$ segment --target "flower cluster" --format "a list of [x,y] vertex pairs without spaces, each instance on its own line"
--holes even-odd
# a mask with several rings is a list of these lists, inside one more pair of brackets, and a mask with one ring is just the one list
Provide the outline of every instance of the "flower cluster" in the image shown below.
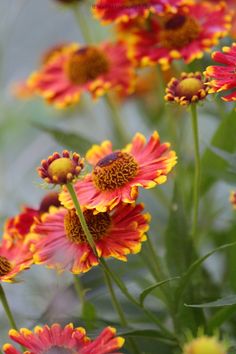
[[[116,336],[116,330],[111,327],[106,327],[96,339],[92,340],[88,337],[87,337],[85,329],[81,327],[76,328],[75,329],[71,323],[62,328],[59,324],[54,324],[51,326],[46,325],[42,327],[36,326],[33,332],[23,327],[20,331],[12,330],[9,331],[9,335],[12,340],[27,349],[24,353],[33,354],[42,354],[46,353],[57,354],[71,353],[90,354],[114,354],[124,345],[124,338]],[[11,344],[5,344],[3,348],[4,354],[19,354],[23,353],[18,350]]]

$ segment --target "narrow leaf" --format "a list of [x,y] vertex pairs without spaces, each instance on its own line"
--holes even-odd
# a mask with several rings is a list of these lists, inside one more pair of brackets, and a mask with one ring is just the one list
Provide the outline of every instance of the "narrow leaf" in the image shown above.
[[172,277],[174,278],[170,278],[154,284],[154,285],[151,286],[145,289],[140,295],[139,300],[142,307],[144,302],[144,301],[147,296],[155,289],[173,280],[179,279],[179,277]]
[[236,242],[232,242],[234,243],[231,243],[218,247],[197,260],[191,265],[187,271],[182,277],[179,284],[177,289],[176,290],[176,301],[178,307],[181,298],[186,288],[191,281],[193,273],[199,268],[204,261],[212,255],[217,252],[225,249],[229,247],[236,246]]
[[[203,173],[201,190],[202,194],[206,193],[217,180],[222,179],[229,181],[235,180],[235,176],[226,171],[227,169],[227,163],[221,156],[217,156],[212,150],[212,148],[207,148],[203,156],[202,161],[202,171]],[[236,115],[235,111],[230,112],[232,113],[226,115],[224,119],[218,127],[213,137],[210,145],[227,152],[232,153],[236,150],[236,141],[235,137],[236,125]]]
[[80,153],[83,154],[91,147],[91,145],[95,143],[94,141],[92,142],[86,137],[83,136],[78,133],[68,132],[65,131],[54,127],[50,127],[42,124],[36,123],[34,123],[34,126],[42,131],[47,133],[51,135],[58,143],[59,144],[67,148]]
[[171,345],[176,345],[176,342],[169,338],[165,337],[164,338],[162,333],[156,330],[152,329],[146,329],[142,330],[133,330],[119,333],[120,336],[129,337],[139,337],[150,338],[154,339],[158,341],[167,343]]
[[186,307],[205,308],[213,308],[218,307],[231,306],[236,304],[236,295],[230,295],[230,296],[216,300],[216,301],[200,304],[185,304]]

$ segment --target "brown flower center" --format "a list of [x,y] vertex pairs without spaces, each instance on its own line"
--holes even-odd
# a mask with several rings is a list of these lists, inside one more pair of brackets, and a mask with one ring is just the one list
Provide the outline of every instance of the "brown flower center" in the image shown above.
[[78,85],[82,85],[87,83],[92,80],[94,80],[100,76],[107,73],[109,69],[109,62],[104,52],[96,48],[92,47],[85,47],[78,50],[78,51],[71,55],[67,62],[65,67],[65,71],[70,81],[74,84]]
[[129,7],[139,6],[148,4],[151,1],[147,0],[125,0],[124,2],[124,6]]
[[180,49],[187,45],[197,38],[201,30],[200,26],[197,22],[193,17],[179,14],[176,14],[166,21],[163,28],[161,32],[161,41],[163,46],[170,49],[174,49],[175,48]]
[[110,154],[101,159],[94,168],[92,175],[93,181],[97,188],[102,191],[111,191],[123,186],[137,175],[138,169],[138,165],[134,158],[129,154],[125,152],[118,151]]
[[[111,224],[111,219],[108,213],[99,213],[94,215],[92,210],[87,210],[84,212],[84,216],[89,229],[94,241],[98,241],[103,238],[106,234]],[[64,225],[67,238],[72,242],[78,244],[87,243],[87,240],[82,228],[81,224],[75,210],[69,210],[65,216],[64,221]]]
[[179,97],[185,96],[187,99],[191,99],[193,96],[198,94],[199,90],[203,89],[203,84],[199,79],[195,78],[186,78],[179,82],[179,83],[176,88],[176,92]]
[[41,201],[39,209],[39,212],[42,213],[48,212],[50,207],[52,206],[59,207],[61,204],[58,197],[59,196],[57,192],[51,192],[47,194],[46,194],[42,200]]
[[55,346],[51,347],[49,350],[43,351],[43,353],[41,354],[74,354],[78,352],[71,349],[68,349],[63,347]]
[[8,274],[10,272],[12,268],[11,264],[6,257],[2,256],[0,256],[0,276],[4,276]]

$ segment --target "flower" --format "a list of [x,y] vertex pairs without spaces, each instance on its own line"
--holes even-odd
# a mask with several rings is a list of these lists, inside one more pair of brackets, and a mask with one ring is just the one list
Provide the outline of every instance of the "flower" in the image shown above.
[[183,354],[227,354],[227,349],[224,343],[217,341],[219,340],[215,337],[202,336],[195,339],[194,339],[189,343],[184,346]]
[[230,196],[229,200],[232,205],[233,209],[236,210],[236,192],[234,191],[233,190],[230,194]]
[[99,46],[81,46],[75,43],[69,45],[64,49],[63,53],[52,60],[39,71],[32,74],[29,80],[29,85],[34,86],[38,94],[45,98],[47,102],[58,108],[64,108],[78,102],[82,91],[89,91],[94,98],[100,97],[110,89],[121,90],[128,92],[132,90],[135,78],[135,73],[132,62],[128,57],[128,53],[126,48],[122,41],[114,44],[110,43],[104,43]]
[[70,151],[65,150],[62,152],[62,156],[56,152],[51,156],[49,156],[47,160],[41,160],[41,167],[38,167],[37,169],[39,176],[45,180],[45,182],[53,184],[66,184],[72,181],[77,178],[84,166],[83,159],[80,158],[80,155],[74,152],[71,157]]
[[130,20],[127,24],[118,26],[118,31],[121,37],[125,36],[133,54],[138,64],[145,65],[154,65],[159,62],[163,69],[168,69],[170,63],[175,59],[183,59],[187,64],[203,56],[203,52],[208,50],[212,47],[217,44],[219,39],[228,33],[230,26],[231,18],[227,11],[226,5],[222,2],[215,5],[204,1],[201,3],[191,4],[179,7],[175,14],[169,13],[162,16],[155,14],[146,21],[142,20]]
[[0,244],[0,281],[7,282],[13,282],[15,276],[19,273],[26,269],[30,268],[33,262],[32,254],[29,250],[26,244],[20,240],[17,240],[16,242],[9,246],[7,240],[3,240]]
[[207,96],[209,88],[205,85],[206,81],[203,78],[200,72],[194,73],[182,73],[180,79],[172,78],[168,84],[166,91],[165,100],[168,101],[174,101],[181,105],[187,105],[198,102],[199,100],[203,100]]
[[218,51],[212,54],[212,59],[218,63],[223,64],[219,66],[211,66],[207,67],[206,72],[206,77],[213,79],[208,83],[210,87],[209,93],[221,92],[222,91],[233,90],[230,93],[222,97],[223,100],[228,101],[235,101],[236,99],[236,43],[233,43],[231,47],[223,47],[223,53]]
[[[233,38],[236,38],[236,15],[235,0],[224,0],[226,4],[228,9],[231,11],[232,15],[232,27],[230,33]],[[221,0],[207,0],[214,3],[218,2],[219,3],[223,1]],[[203,0],[198,0],[199,2]]]
[[[59,271],[68,270],[75,274],[86,272],[92,267],[97,265],[98,261],[88,243],[82,228],[78,217],[74,209],[68,210],[64,208],[60,208],[43,215],[42,220],[35,225],[34,231],[38,236],[38,242],[35,243],[34,254],[35,263],[40,264],[46,264],[49,268],[53,268]],[[127,254],[140,252],[142,242],[146,240],[145,232],[148,230],[149,214],[143,214],[143,204],[136,205],[120,204],[111,212],[95,213],[91,210],[85,209],[83,213],[89,229],[94,241],[98,255],[105,258],[112,257],[123,261],[127,260]]]
[[[30,99],[35,96],[36,92],[35,88],[33,84],[33,83],[28,80],[22,80],[13,84],[11,88],[11,91],[14,97],[24,100]],[[47,64],[52,60],[58,55],[64,52],[64,47],[66,47],[66,43],[60,43],[50,47],[50,48],[45,51],[40,59],[40,67],[42,67]]]
[[[170,143],[165,143],[161,144],[158,133],[155,131],[147,143],[145,137],[139,133],[135,135],[131,143],[121,150],[113,150],[111,141],[105,141],[100,145],[95,145],[87,152],[86,157],[87,161],[93,166],[92,172],[86,175],[84,179],[77,181],[74,185],[80,204],[90,209],[96,208],[99,212],[104,212],[115,207],[119,202],[132,203],[136,200],[138,193],[138,187],[151,188],[163,183],[167,180],[167,175],[176,163],[176,155],[174,151],[170,150]],[[65,188],[59,197],[62,204],[69,208],[73,208],[73,203],[68,192]]]
[[[9,335],[12,340],[26,348],[25,354],[68,354],[72,353],[89,354],[110,354],[114,353],[119,354],[117,351],[123,346],[125,340],[121,337],[116,337],[116,330],[111,327],[106,327],[96,339],[92,340],[86,336],[86,331],[83,327],[74,328],[72,324],[68,324],[63,328],[58,324],[54,324],[51,326],[46,325],[42,327],[36,326],[33,332],[25,328],[20,329],[20,331],[12,330],[9,331]],[[19,354],[23,353],[10,344],[4,344],[3,348],[4,354]]]
[[145,18],[154,13],[162,13],[168,10],[168,11],[175,12],[177,7],[182,3],[191,2],[188,0],[113,0],[112,2],[109,0],[97,0],[93,7],[93,14],[99,19],[101,19],[103,24],[114,22],[126,22],[130,19],[135,18],[139,16]]
[[22,211],[17,215],[6,220],[4,227],[3,239],[7,241],[8,247],[18,240],[26,240],[26,238],[30,232],[31,227],[33,224],[36,218],[40,218],[41,214],[49,210],[50,206],[55,206],[60,207],[60,202],[58,198],[58,192],[50,192],[45,195],[41,201],[38,210],[27,206],[23,207]]

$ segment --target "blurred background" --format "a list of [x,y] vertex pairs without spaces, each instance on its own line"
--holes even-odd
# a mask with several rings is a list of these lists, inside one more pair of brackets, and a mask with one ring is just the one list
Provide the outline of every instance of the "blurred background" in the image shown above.
[[[73,41],[84,42],[71,10],[60,7],[54,0],[0,0],[0,141],[0,213],[1,229],[6,218],[18,213],[23,204],[38,208],[40,199],[46,193],[40,186],[40,181],[35,170],[41,160],[56,151],[71,147],[75,137],[67,134],[74,133],[86,137],[93,143],[106,139],[112,139],[113,133],[107,108],[101,100],[92,104],[91,99],[85,96],[80,104],[74,108],[64,111],[58,111],[46,105],[39,99],[19,101],[12,96],[12,85],[16,82],[25,79],[39,64],[42,53],[53,45]],[[65,323],[72,321],[78,322],[80,307],[74,292],[72,275],[68,274],[58,275],[53,271],[35,265],[31,270],[24,273],[21,277],[22,282],[4,286],[19,327],[31,327],[39,323],[59,321]],[[148,136],[154,129],[158,129],[163,141],[170,141],[178,153],[183,175],[186,172],[186,166],[190,166],[189,178],[184,188],[191,190],[190,183],[193,170],[193,149],[191,129],[186,112],[177,108],[167,107],[163,119],[163,89],[157,73],[153,92],[149,96],[133,98],[123,104],[121,110],[127,132],[132,136],[137,130]],[[223,233],[232,220],[231,207],[228,202],[229,193],[234,185],[233,179],[227,176],[223,182],[218,182],[208,191],[201,211],[202,219],[202,232],[205,236],[209,228],[213,225],[213,229]],[[120,327],[108,298],[107,290],[102,286],[102,275],[99,270],[95,269],[82,279],[86,288],[93,289],[88,292],[87,326],[92,334],[108,323]],[[159,237],[159,251],[163,254],[163,236],[166,229],[170,209],[177,207],[171,203],[174,177],[171,177],[166,185],[160,187],[157,192],[153,191],[140,196],[147,202],[149,211],[153,212],[152,233]],[[144,271],[145,249],[142,256],[130,256],[128,279],[126,273],[126,265],[120,262],[113,262],[113,265],[125,279],[131,291],[135,294],[150,283],[152,276]],[[211,139],[221,119],[220,115],[230,110],[231,106],[213,107],[211,97],[204,108],[200,108],[200,139],[202,152],[209,148]],[[96,37],[96,41],[113,36],[110,27],[102,27],[88,12],[86,19]],[[208,267],[216,282],[220,283],[224,272],[222,265],[224,261],[220,255],[216,255],[208,263]],[[0,346],[7,341],[8,323],[0,305]],[[126,303],[121,296],[123,303],[133,322],[133,326],[140,321],[140,314]],[[150,297],[148,305],[162,318],[163,314],[162,307],[157,301],[156,297]],[[215,239],[209,237],[202,247],[202,254],[218,242],[218,233]],[[154,346],[148,350],[148,340],[143,339],[141,345],[146,348],[146,353],[156,353]],[[159,343],[160,353],[169,353],[164,344]],[[212,215],[208,215],[208,204],[213,205]],[[206,61],[200,65],[208,65],[210,57],[206,55]],[[94,327],[93,323],[95,318],[99,319]],[[47,132],[51,131],[54,138]],[[144,329],[147,324],[143,323]]]

